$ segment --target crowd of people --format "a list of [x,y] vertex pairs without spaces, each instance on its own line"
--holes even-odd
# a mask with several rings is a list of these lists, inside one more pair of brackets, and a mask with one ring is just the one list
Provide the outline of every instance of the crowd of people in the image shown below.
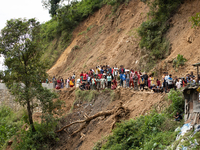
[[155,92],[168,92],[172,89],[180,89],[181,87],[185,87],[189,85],[192,86],[196,85],[197,81],[198,81],[196,77],[194,76],[192,72],[185,77],[178,78],[177,76],[173,77],[170,73],[169,75],[168,72],[164,72],[161,80],[157,79],[155,81],[154,76],[154,74],[151,74],[147,75],[147,73],[142,73],[141,70],[137,71],[133,69],[125,69],[122,65],[118,68],[117,66],[111,68],[109,65],[101,65],[94,68],[96,69],[90,69],[87,73],[86,71],[82,72],[78,76],[74,74],[70,77],[67,79],[60,78],[56,79],[54,76],[52,80],[54,84],[55,82],[55,88],[57,89],[74,87],[74,86],[78,87],[82,90],[101,90],[107,88],[114,90],[118,87],[118,85],[124,88],[132,88],[135,90],[141,90],[141,91],[150,89],[154,91]]

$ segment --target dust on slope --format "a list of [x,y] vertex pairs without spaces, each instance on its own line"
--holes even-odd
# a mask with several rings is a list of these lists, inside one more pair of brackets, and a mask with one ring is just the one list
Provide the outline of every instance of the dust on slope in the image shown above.
[[[171,54],[164,60],[159,63],[155,68],[155,69],[161,76],[163,71],[167,71],[171,74],[175,75],[179,77],[185,77],[186,74],[192,72],[190,71],[194,71],[195,74],[196,72],[196,68],[191,65],[200,62],[200,28],[191,28],[193,24],[189,21],[191,16],[193,16],[197,13],[200,12],[200,4],[199,0],[192,0],[194,1],[189,0],[185,0],[185,1],[180,7],[176,14],[171,18],[170,19],[170,28],[166,34],[167,40],[168,38],[171,46]],[[177,57],[178,53],[182,55],[188,60],[183,67],[179,67],[178,71],[176,71],[173,67],[173,59]]]
[[[77,120],[84,120],[85,112],[89,116],[93,115],[101,111],[112,110],[120,102],[122,102],[124,107],[128,108],[130,114],[120,119],[125,120],[139,116],[147,113],[151,110],[153,106],[159,110],[157,111],[163,110],[168,104],[168,102],[164,100],[165,94],[158,94],[150,92],[136,92],[130,89],[125,89],[121,88],[116,90],[117,98],[115,101],[111,101],[111,96],[109,91],[104,92],[100,91],[100,94],[91,102],[81,102],[81,101],[74,103],[74,109],[71,113],[64,117],[61,121],[60,128],[68,124]],[[105,117],[107,118],[101,117],[97,118],[90,122],[90,124],[83,130],[77,134],[72,137],[70,136],[75,130],[79,129],[80,125],[74,125],[57,134],[60,139],[57,144],[52,147],[52,149],[71,150],[91,150],[96,142],[105,136],[109,135],[111,132],[111,127],[114,120],[113,115]],[[70,109],[67,110],[70,111]]]
[[[69,47],[65,50],[56,63],[48,72],[50,76],[57,75],[55,76],[69,77],[73,72],[80,73],[80,71],[87,70],[91,68],[95,68],[97,65],[104,64],[108,64],[112,66],[116,64],[119,66],[123,64],[127,67],[138,67],[138,63],[141,56],[140,52],[139,43],[139,39],[136,34],[136,30],[140,25],[147,17],[146,14],[148,11],[148,7],[144,3],[139,0],[132,0],[128,5],[122,4],[116,13],[112,14],[112,7],[106,5],[98,11],[91,15],[76,28],[73,33],[74,39]],[[76,45],[77,49],[73,49]]]

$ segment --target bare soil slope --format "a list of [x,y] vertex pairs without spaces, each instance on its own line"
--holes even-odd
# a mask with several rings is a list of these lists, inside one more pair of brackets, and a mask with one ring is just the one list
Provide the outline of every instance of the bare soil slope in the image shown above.
[[[74,104],[74,108],[72,112],[65,117],[63,117],[60,124],[58,128],[60,128],[75,121],[80,120],[84,120],[84,115],[86,114],[89,116],[93,115],[101,111],[111,110],[121,102],[123,103],[123,106],[130,112],[119,120],[125,120],[139,116],[147,113],[151,110],[153,106],[159,111],[164,109],[169,103],[164,99],[165,94],[155,94],[151,92],[147,91],[141,92],[136,92],[132,90],[128,89],[119,89],[115,91],[117,96],[116,100],[111,102],[111,96],[109,91],[105,91],[100,93],[92,102],[84,102],[78,101]],[[90,122],[88,126],[80,132],[74,135],[75,136],[70,136],[73,132],[80,128],[81,124],[77,124],[65,129],[65,130],[58,133],[60,140],[57,144],[52,147],[52,149],[71,150],[91,150],[96,142],[100,140],[103,137],[111,134],[111,130],[114,119],[114,115],[109,116],[97,118]],[[67,89],[61,92],[64,93],[69,93]],[[67,114],[70,110],[69,106],[66,110]],[[69,97],[68,100],[72,107],[71,101]]]
[[[73,33],[74,39],[69,47],[65,50],[56,63],[48,72],[51,76],[55,75],[57,76],[68,77],[74,72],[79,73],[84,70],[88,71],[89,68],[94,68],[98,65],[103,64],[108,64],[112,66],[116,64],[119,66],[123,64],[127,67],[136,67],[140,57],[140,51],[138,43],[139,43],[139,39],[136,34],[136,30],[140,25],[146,18],[146,14],[148,11],[148,7],[143,3],[138,0],[132,0],[128,5],[122,4],[116,13],[112,14],[112,6],[105,6],[87,19],[78,26]],[[77,49],[74,48],[77,47]]]
[[[116,13],[112,14],[111,6],[105,6],[89,17],[77,27],[73,33],[74,38],[71,44],[63,53],[52,68],[48,72],[50,76],[61,76],[65,78],[69,77],[74,71],[79,75],[80,71],[87,71],[91,68],[95,68],[97,65],[104,64],[108,64],[111,66],[118,65],[123,65],[127,68],[142,69],[144,67],[138,64],[142,56],[146,55],[145,51],[139,48],[139,43],[140,39],[137,35],[136,30],[140,25],[144,21],[147,19],[148,6],[138,0],[132,0],[128,5],[122,4]],[[170,20],[171,27],[166,34],[166,36],[169,41],[171,46],[170,50],[170,54],[165,60],[159,61],[155,69],[160,77],[163,71],[167,71],[175,75],[184,76],[187,72],[194,71],[194,69],[191,65],[200,61],[200,35],[199,37],[200,30],[199,28],[193,29],[191,28],[192,24],[189,22],[189,18],[196,13],[200,11],[200,2],[197,0],[192,1],[190,0],[186,0],[179,8],[177,12]],[[175,71],[172,66],[172,61],[179,54],[183,55],[188,60],[185,66]]]
[[[169,40],[171,47],[171,54],[164,60],[159,63],[155,68],[158,72],[161,75],[163,71],[167,71],[175,76],[175,75],[179,77],[185,77],[186,74],[192,72],[190,71],[195,71],[195,77],[196,75],[196,69],[191,65],[200,62],[200,28],[192,28],[192,23],[189,21],[191,16],[193,16],[197,13],[200,12],[200,2],[197,0],[192,1],[190,0],[186,0],[180,7],[176,14],[170,19],[171,23],[170,21],[171,26],[166,35],[167,39],[169,39]],[[178,71],[176,71],[173,67],[173,59],[177,57],[178,53],[184,56],[187,60],[187,61],[183,67],[179,67]]]

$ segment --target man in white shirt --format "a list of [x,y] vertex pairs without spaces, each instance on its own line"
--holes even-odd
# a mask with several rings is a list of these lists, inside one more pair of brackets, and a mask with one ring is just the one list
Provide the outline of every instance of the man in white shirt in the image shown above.
[[168,90],[168,81],[169,77],[168,72],[166,72],[164,80],[165,80],[165,92],[169,91]]
[[177,89],[180,89],[181,88],[181,84],[180,79],[177,79],[178,81],[177,80],[176,85]]

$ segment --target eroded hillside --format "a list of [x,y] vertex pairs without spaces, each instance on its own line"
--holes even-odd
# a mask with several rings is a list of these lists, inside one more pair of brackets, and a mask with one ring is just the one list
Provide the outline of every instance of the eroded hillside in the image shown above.
[[[89,17],[76,28],[73,33],[73,40],[70,45],[63,53],[52,68],[48,72],[50,76],[61,76],[65,78],[72,74],[72,72],[80,73],[80,71],[87,70],[101,64],[108,64],[111,66],[118,65],[123,65],[130,69],[131,68],[144,70],[146,64],[145,60],[149,57],[148,50],[139,48],[140,37],[137,34],[137,29],[141,24],[141,23],[147,19],[148,6],[138,0],[130,1],[128,5],[125,4],[121,5],[116,13],[112,13],[111,6],[106,5]],[[157,64],[154,69],[157,71],[157,75],[161,75],[164,70],[174,74],[183,76],[190,71],[194,71],[194,69],[191,65],[196,62],[200,61],[199,28],[194,29],[189,21],[190,17],[199,11],[200,4],[198,0],[192,1],[186,0],[179,8],[175,15],[169,19],[170,27],[165,36],[169,40],[170,46],[170,52],[168,57],[164,60],[155,60]],[[185,66],[175,71],[172,66],[172,61],[179,54],[183,55],[188,60]]]
[[74,35],[74,39],[70,46],[65,50],[56,63],[48,72],[52,77],[53,75],[66,77],[74,71],[78,73],[81,71],[96,67],[97,65],[104,64],[108,64],[112,66],[116,64],[119,65],[123,64],[127,67],[137,67],[137,65],[141,56],[140,49],[138,44],[140,40],[135,31],[146,18],[146,14],[148,10],[148,7],[138,0],[133,0],[128,5],[122,4],[116,13],[112,14],[112,7],[107,5],[95,13],[86,20],[79,25],[75,30],[73,34]]
[[[74,89],[66,89],[61,91],[61,97],[66,103],[66,108],[64,108],[66,114],[68,114],[67,116],[63,115],[62,119],[60,120],[60,124],[58,125],[59,129],[66,125],[76,121],[85,119],[85,115],[90,116],[94,115],[102,111],[106,111],[111,110],[119,105],[119,103],[122,103],[122,106],[127,109],[127,113],[118,115],[119,121],[126,120],[150,113],[150,110],[155,109],[159,112],[165,109],[170,103],[165,99],[166,94],[153,93],[149,91],[140,92],[129,89],[120,88],[113,92],[115,96],[113,100],[113,95],[111,90],[106,90],[98,92],[94,91],[86,93],[84,96],[86,97],[94,92],[97,94],[90,102],[84,101],[82,97],[77,97],[79,91]],[[74,131],[78,130],[84,124],[76,124],[65,129],[57,134],[60,140],[52,147],[52,149],[69,150],[91,150],[94,146],[96,142],[102,139],[102,138],[111,134],[113,122],[115,121],[115,114],[112,115],[102,116],[94,119],[82,130],[76,134],[72,135]],[[80,91],[81,93],[84,91]],[[74,108],[71,110],[69,109]]]

